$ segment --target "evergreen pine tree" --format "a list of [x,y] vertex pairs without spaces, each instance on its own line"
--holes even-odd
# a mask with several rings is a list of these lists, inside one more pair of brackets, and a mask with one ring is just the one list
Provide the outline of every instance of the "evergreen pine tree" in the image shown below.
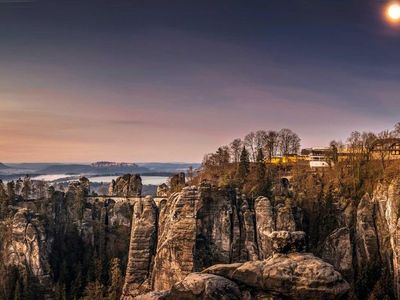
[[265,177],[265,167],[264,158],[264,154],[261,148],[259,148],[257,154],[257,181],[258,183],[262,183],[264,181]]
[[246,148],[246,147],[243,146],[240,157],[239,167],[238,174],[239,180],[244,181],[247,177],[250,171],[250,164],[249,153]]

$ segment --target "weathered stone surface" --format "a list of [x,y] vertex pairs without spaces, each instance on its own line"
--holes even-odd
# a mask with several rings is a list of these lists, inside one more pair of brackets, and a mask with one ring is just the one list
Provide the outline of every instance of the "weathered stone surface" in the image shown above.
[[3,255],[2,259],[5,264],[9,266],[16,266],[23,273],[28,274],[34,278],[38,283],[45,296],[51,292],[52,285],[51,276],[51,271],[49,261],[49,254],[51,248],[52,240],[47,238],[44,226],[44,222],[40,220],[40,216],[26,209],[18,209],[15,213],[11,224],[7,224],[10,231],[10,235],[8,239],[4,241],[5,243],[1,252]]
[[305,251],[305,232],[301,231],[274,231],[267,235],[271,243],[271,249],[273,253],[283,253],[300,252]]
[[140,295],[135,297],[134,300],[166,300],[170,293],[170,291],[155,291],[146,294]]
[[255,226],[254,221],[255,223],[255,217],[253,212],[249,208],[247,201],[243,199],[243,203],[241,209],[241,213],[243,220],[243,230],[244,248],[244,252],[242,256],[244,261],[253,260],[258,260],[258,249],[256,239]]
[[173,175],[170,179],[170,187],[172,192],[177,192],[181,190],[185,185],[186,181],[185,174],[184,172],[180,172],[180,173]]
[[116,180],[112,182],[110,187],[109,188],[109,192],[113,193],[114,196],[127,197],[133,197],[140,196],[142,192],[142,181],[140,175],[136,174],[127,174],[117,178]]
[[293,299],[335,299],[347,293],[349,289],[349,285],[338,272],[334,270],[333,266],[310,254],[291,253],[286,255],[282,254],[275,255],[265,260],[261,261],[246,262],[241,265],[234,271],[227,269],[230,267],[222,266],[207,269],[203,272],[221,276],[223,274],[229,279],[254,290],[264,292],[268,295],[272,294]]
[[276,209],[276,220],[275,227],[277,231],[295,231],[296,229],[296,223],[293,215],[291,206],[289,200],[288,202],[287,200],[285,204],[278,204],[275,209]]
[[364,269],[365,267],[373,262],[376,262],[379,258],[379,251],[378,240],[376,231],[375,227],[374,214],[374,203],[367,193],[361,200],[358,206],[357,211],[356,236],[356,241],[357,263],[360,270]]
[[228,278],[232,278],[233,274],[236,270],[237,269],[243,265],[243,263],[233,263],[231,264],[220,264],[214,265],[202,271],[204,273],[214,274],[218,274],[220,276]]
[[229,300],[242,299],[241,292],[237,284],[223,277],[210,274],[198,273],[193,273],[188,275],[185,279],[177,283],[173,286],[167,299],[185,299],[224,300]]
[[109,203],[107,209],[108,207],[108,224],[111,226],[120,226],[129,227],[131,226],[132,212],[130,205],[126,202],[117,202],[113,203]]
[[322,259],[333,265],[341,274],[345,276],[347,280],[351,280],[353,276],[353,253],[351,241],[350,236],[350,230],[346,227],[337,229],[329,235],[323,245],[321,255]]
[[157,227],[158,213],[156,205],[154,201],[151,197],[146,197],[146,198],[135,203],[133,211],[131,235],[128,262],[122,299],[131,299],[140,294],[151,290],[150,279],[151,281],[152,264],[156,250],[157,236]]
[[[238,217],[237,210],[235,206],[235,195],[234,191],[221,189],[215,189],[208,185],[204,185],[199,188],[199,195],[196,207],[196,240],[194,256],[195,260],[194,271],[199,271],[215,263],[230,262],[232,253],[232,243],[233,239],[232,224]],[[235,238],[239,239],[239,235]]]
[[198,189],[187,187],[180,193],[176,193],[171,196],[163,209],[160,213],[157,252],[154,263],[153,282],[153,286],[154,290],[158,291],[170,289],[175,283],[184,279],[188,274],[194,270],[193,250],[196,242],[196,205],[199,201],[200,195]]
[[163,183],[163,184],[157,186],[157,197],[167,197],[169,196],[170,190],[167,184]]
[[376,209],[375,224],[379,241],[380,251],[383,262],[392,273],[395,298],[400,299],[400,221],[399,217],[400,197],[400,178],[397,178],[390,182],[379,184],[373,195],[373,202],[376,203]]
[[265,197],[258,197],[255,201],[255,206],[256,226],[258,245],[259,255],[260,259],[264,259],[272,255],[271,242],[268,236],[271,232],[275,230],[275,225],[273,212],[271,203],[269,199]]
[[155,256],[152,277],[152,289],[156,291],[168,290],[177,282],[182,281],[189,273],[201,271],[215,264],[259,260],[259,250],[263,251],[262,257],[267,257],[275,251],[287,252],[304,250],[304,233],[295,231],[275,232],[275,222],[282,228],[286,228],[291,230],[296,228],[291,202],[277,208],[279,214],[275,215],[268,199],[264,198],[256,199],[256,213],[250,209],[245,196],[233,189],[218,189],[205,183],[198,187],[184,187],[181,192],[172,195],[160,204],[159,227],[158,233],[157,252]]

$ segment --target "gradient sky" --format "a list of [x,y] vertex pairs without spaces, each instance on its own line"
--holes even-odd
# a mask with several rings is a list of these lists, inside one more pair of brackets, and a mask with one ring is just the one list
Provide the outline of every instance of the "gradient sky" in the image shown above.
[[101,160],[128,161],[201,161],[204,154],[252,130],[290,127],[302,137],[302,146],[323,145],[334,139],[344,139],[354,129],[379,131],[390,127],[400,119],[400,29],[385,23],[382,17],[383,1],[319,0],[204,1],[98,0],[40,1],[0,0],[0,161],[7,162],[35,161],[86,162]]

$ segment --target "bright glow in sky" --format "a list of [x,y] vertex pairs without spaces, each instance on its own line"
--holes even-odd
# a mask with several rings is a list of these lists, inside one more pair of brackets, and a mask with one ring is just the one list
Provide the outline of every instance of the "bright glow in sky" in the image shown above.
[[387,15],[389,19],[390,20],[396,22],[400,21],[400,4],[398,3],[392,3],[388,5],[387,10]]

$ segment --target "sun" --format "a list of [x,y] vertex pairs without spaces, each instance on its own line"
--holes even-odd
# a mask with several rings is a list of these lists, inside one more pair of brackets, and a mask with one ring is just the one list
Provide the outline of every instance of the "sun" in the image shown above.
[[400,4],[396,2],[394,2],[389,4],[388,4],[385,11],[386,16],[388,20],[395,23],[400,22]]

